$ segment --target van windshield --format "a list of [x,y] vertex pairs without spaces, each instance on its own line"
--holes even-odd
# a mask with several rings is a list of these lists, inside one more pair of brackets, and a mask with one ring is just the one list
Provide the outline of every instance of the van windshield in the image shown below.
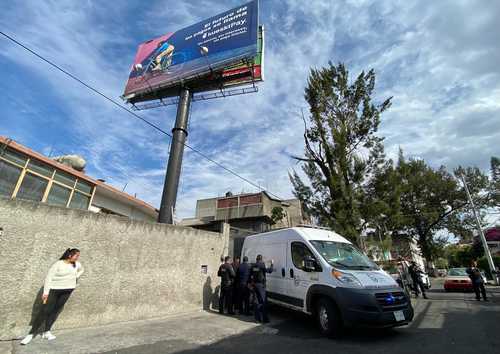
[[318,252],[328,263],[336,268],[343,269],[366,270],[379,270],[378,266],[373,262],[359,250],[350,244],[330,241],[318,241],[310,241]]

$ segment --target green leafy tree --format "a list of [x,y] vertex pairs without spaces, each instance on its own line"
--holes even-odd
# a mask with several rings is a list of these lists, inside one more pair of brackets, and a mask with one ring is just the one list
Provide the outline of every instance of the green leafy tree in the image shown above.
[[395,168],[392,159],[388,161],[376,169],[371,179],[363,186],[362,202],[360,207],[360,211],[366,228],[371,228],[376,230],[376,234],[384,237],[389,237],[394,234],[400,229],[403,219],[401,213],[401,204],[400,202],[402,190],[399,176]]
[[274,207],[271,211],[271,224],[274,225],[281,221],[282,220],[286,217],[286,214],[283,208],[281,207]]
[[377,252],[384,262],[386,259],[386,255],[391,252],[393,243],[392,242],[392,237],[388,236],[383,237],[379,235],[380,237],[373,235],[372,237],[368,237],[365,242],[366,242],[366,250],[368,254],[372,257]]
[[303,203],[305,211],[314,217],[319,223],[332,228],[339,233],[356,242],[363,227],[363,220],[360,209],[363,198],[363,186],[374,172],[384,161],[382,138],[376,135],[380,122],[380,114],[390,107],[391,99],[387,99],[378,105],[373,102],[375,83],[375,74],[373,70],[361,72],[352,83],[347,69],[343,63],[336,65],[329,63],[328,67],[311,70],[305,92],[305,98],[310,107],[308,119],[304,118],[305,128],[304,138],[305,142],[305,155],[296,159],[302,163],[302,169],[309,181],[305,183],[295,171],[290,176],[295,195]]
[[449,267],[466,267],[470,265],[474,258],[472,251],[472,247],[469,245],[449,245],[445,250],[445,255],[449,265]]
[[399,175],[402,191],[400,200],[403,217],[401,230],[410,235],[416,235],[419,246],[425,259],[431,262],[434,258],[434,250],[436,243],[434,236],[437,231],[446,227],[445,220],[453,213],[466,205],[465,196],[460,191],[456,178],[446,170],[444,166],[436,170],[427,165],[423,160],[412,159],[406,160],[401,150],[396,169]]
[[478,209],[484,211],[492,205],[492,199],[489,190],[490,183],[487,176],[479,169],[475,167],[459,167],[451,174],[443,165],[438,169],[434,169],[426,164],[424,160],[412,159],[406,160],[401,150],[396,169],[399,174],[401,186],[401,209],[403,216],[402,229],[409,234],[415,234],[425,259],[431,261],[439,257],[443,246],[443,241],[435,238],[436,233],[441,230],[447,230],[463,241],[471,242],[476,228],[474,219],[462,181],[462,175],[466,181],[475,204]]

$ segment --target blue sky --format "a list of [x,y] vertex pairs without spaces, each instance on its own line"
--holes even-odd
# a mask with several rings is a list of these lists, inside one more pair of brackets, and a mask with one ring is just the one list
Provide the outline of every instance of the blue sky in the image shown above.
[[[346,62],[354,76],[364,69],[374,68],[377,74],[377,98],[394,96],[392,108],[382,118],[380,134],[386,137],[385,145],[388,156],[393,156],[401,145],[408,155],[424,158],[434,166],[477,165],[487,171],[491,155],[500,155],[500,51],[497,20],[500,16],[500,3],[477,1],[344,1],[260,0],[261,22],[266,28],[266,80],[256,94],[193,103],[188,142],[227,166],[282,197],[292,197],[287,172],[298,166],[290,156],[303,152],[303,124],[300,117],[300,108],[308,109],[302,95],[309,68],[325,66],[329,60]],[[88,160],[87,173],[95,178],[102,178],[120,189],[127,185],[126,191],[159,207],[169,146],[168,138],[128,115],[5,39],[0,38],[0,133],[47,155],[78,153]],[[1,3],[4,10],[0,13],[0,28],[116,100],[122,93],[138,43],[197,22],[246,2],[229,0],[175,1],[63,1],[8,0]],[[256,189],[186,150],[176,211],[181,218],[193,215],[196,199],[221,195],[229,190],[250,192]],[[139,113],[169,131],[175,119],[175,106]]]

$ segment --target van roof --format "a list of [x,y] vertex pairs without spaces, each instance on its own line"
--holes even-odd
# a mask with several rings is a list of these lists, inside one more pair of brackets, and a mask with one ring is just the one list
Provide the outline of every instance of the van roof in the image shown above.
[[331,230],[320,229],[316,228],[304,227],[293,228],[299,233],[306,239],[309,240],[332,241],[344,243],[351,243],[347,239]]
[[258,234],[249,236],[246,238],[252,238],[261,236],[265,235],[282,236],[286,239],[290,232],[298,234],[307,240],[332,241],[351,244],[352,243],[345,238],[331,230],[320,229],[311,227],[293,227],[291,228],[280,229]]

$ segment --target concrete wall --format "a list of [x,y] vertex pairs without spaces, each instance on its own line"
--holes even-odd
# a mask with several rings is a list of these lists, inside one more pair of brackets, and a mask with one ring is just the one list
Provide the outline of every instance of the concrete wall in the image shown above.
[[[132,220],[122,217],[98,214],[85,211],[55,207],[25,201],[0,199],[0,227],[4,228],[0,241],[0,339],[9,339],[27,334],[32,316],[41,307],[40,292],[47,270],[69,246],[81,249],[81,262],[85,268],[85,272],[53,329],[92,326],[122,321],[144,319],[206,308],[216,297],[214,290],[219,281],[216,275],[220,258],[227,248],[227,236],[217,233]],[[208,274],[202,274],[201,265],[208,265]]]

